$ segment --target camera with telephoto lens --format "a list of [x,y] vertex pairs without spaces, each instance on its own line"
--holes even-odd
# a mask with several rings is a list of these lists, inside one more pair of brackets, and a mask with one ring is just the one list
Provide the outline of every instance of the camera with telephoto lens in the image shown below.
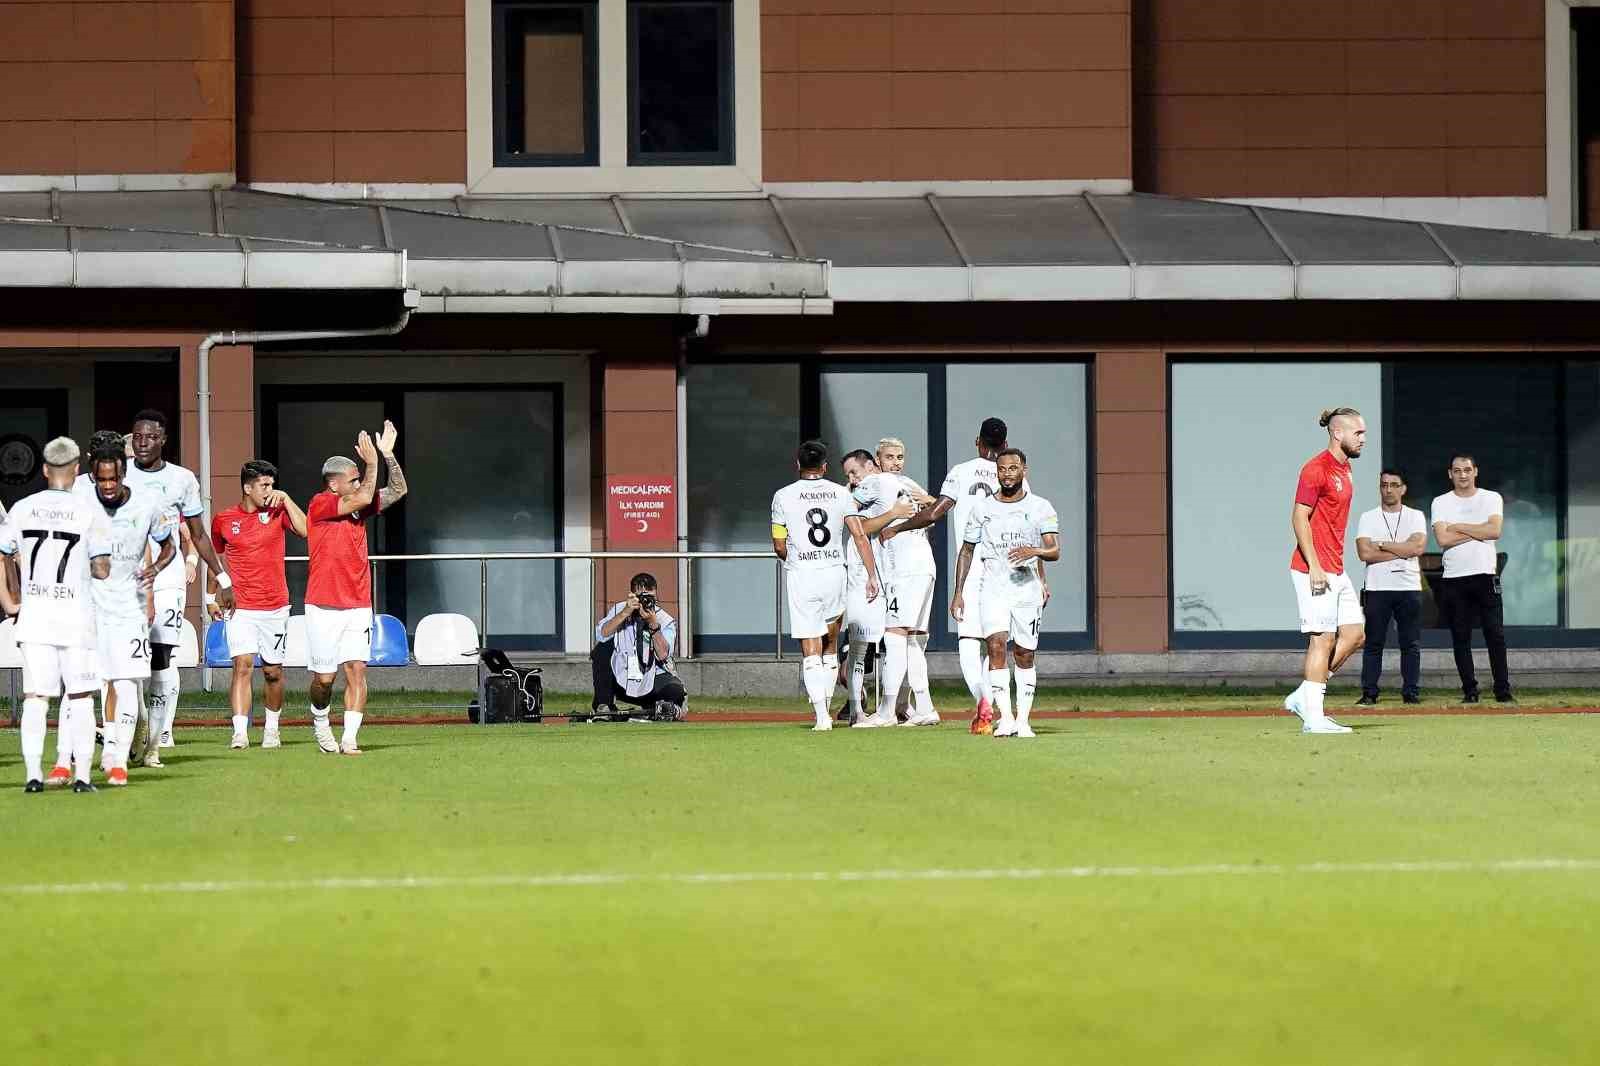
[[642,610],[653,611],[656,609],[658,602],[656,595],[652,592],[641,591],[635,595]]

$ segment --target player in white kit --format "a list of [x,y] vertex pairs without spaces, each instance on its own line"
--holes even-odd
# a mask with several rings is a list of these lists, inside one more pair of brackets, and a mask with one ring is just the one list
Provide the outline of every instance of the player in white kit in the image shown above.
[[[89,463],[97,501],[111,528],[111,576],[93,583],[93,601],[96,612],[98,664],[101,681],[107,686],[103,764],[109,785],[120,786],[127,784],[127,765],[140,711],[138,683],[150,678],[149,604],[147,599],[157,573],[173,563],[176,539],[163,519],[163,502],[155,493],[131,490],[124,481],[127,460],[119,446],[94,453]],[[147,559],[147,547],[153,542],[161,546],[153,564]]]
[[[862,549],[853,535],[847,546],[847,591],[844,624],[848,637],[848,658],[842,668],[849,695],[844,719],[854,726],[864,720],[863,701],[868,655],[884,638],[887,619],[889,573],[885,564],[885,556],[876,539],[889,523],[916,513],[917,503],[902,493],[890,508],[875,515],[869,509],[862,511],[861,531],[868,546]],[[881,472],[872,453],[859,449],[844,455],[841,465],[852,493],[866,480]],[[870,581],[864,559],[870,555],[876,567],[876,581]]]
[[99,685],[95,659],[96,630],[89,582],[105,580],[111,572],[109,523],[93,504],[71,491],[81,456],[76,442],[58,437],[45,445],[43,472],[48,488],[17,503],[0,529],[0,555],[5,558],[6,579],[0,582],[0,611],[18,616],[16,634],[24,665],[24,699],[20,729],[26,792],[43,792],[42,764],[49,701],[65,694],[59,713],[70,738],[76,770],[73,791],[94,792],[89,779],[94,743],[93,693]]
[[[956,592],[950,614],[960,623],[968,611],[962,590],[975,556],[980,555],[986,570],[980,604],[976,605],[988,648],[990,700],[1001,718],[992,735],[1031,738],[1035,735],[1028,722],[1036,686],[1035,653],[1043,610],[1049,598],[1037,562],[1059,560],[1059,520],[1051,503],[1025,489],[1026,458],[1020,450],[1007,448],[997,455],[998,492],[979,503],[970,515],[957,565]],[[1011,712],[1010,679],[1006,669],[1006,644],[1012,642],[1017,686],[1016,715]]]
[[[825,479],[828,447],[820,441],[806,441],[797,449],[796,462],[799,479],[774,493],[771,509],[771,532],[774,553],[785,565],[791,635],[800,641],[802,650],[802,680],[816,717],[815,732],[833,728],[827,709],[838,666],[836,654],[838,625],[845,608],[846,582],[845,537],[862,535],[854,501],[845,487]],[[870,549],[862,554],[872,580],[878,580]]]
[[[165,414],[147,409],[136,414],[131,435],[134,458],[125,475],[125,483],[136,491],[151,490],[163,499],[171,526],[187,528],[189,544],[215,576],[219,587],[217,602],[226,612],[235,608],[231,581],[217,557],[203,519],[203,507],[198,482],[192,472],[162,458],[167,438]],[[176,714],[179,691],[179,674],[171,659],[181,637],[188,579],[186,556],[184,566],[171,565],[157,575],[154,591],[155,614],[149,632],[152,651],[148,706],[150,735],[143,756],[144,765],[160,767],[158,746],[171,746],[171,726]]]
[[[936,725],[940,720],[932,704],[925,653],[937,569],[924,527],[906,533],[903,524],[886,527],[878,536],[889,578],[880,705],[875,713],[856,725],[866,728],[895,725],[895,711],[902,685],[909,682],[912,702],[905,724],[912,726]],[[881,473],[863,480],[854,495],[866,514],[877,515],[901,498],[910,498],[920,507],[934,502],[918,484],[903,474],[906,455],[904,443],[895,437],[881,439],[875,457]]]

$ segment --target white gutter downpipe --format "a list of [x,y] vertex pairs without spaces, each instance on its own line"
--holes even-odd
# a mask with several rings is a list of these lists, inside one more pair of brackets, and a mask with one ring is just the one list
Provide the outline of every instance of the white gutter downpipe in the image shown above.
[[[211,479],[211,393],[209,385],[210,353],[217,344],[231,345],[390,336],[397,334],[405,328],[412,313],[420,305],[420,291],[406,288],[403,295],[404,308],[398,318],[384,326],[350,330],[272,331],[216,331],[205,336],[197,349],[197,388],[200,456],[199,477],[204,519],[208,527],[212,516]],[[200,633],[200,663],[203,689],[209,692],[211,688],[210,669],[206,661],[206,637],[210,622],[208,613],[202,612],[202,627]]]

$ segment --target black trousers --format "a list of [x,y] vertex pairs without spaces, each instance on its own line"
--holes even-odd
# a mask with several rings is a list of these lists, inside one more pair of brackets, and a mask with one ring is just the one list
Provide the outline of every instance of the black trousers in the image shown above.
[[651,692],[642,696],[629,696],[612,671],[613,640],[597,643],[591,654],[594,695],[592,707],[596,708],[604,706],[615,707],[619,700],[639,707],[652,707],[656,702],[664,700],[682,706],[686,701],[686,688],[677,676],[665,671],[659,672]]
[[1392,619],[1394,623],[1401,654],[1402,695],[1409,697],[1418,696],[1420,673],[1420,645],[1422,604],[1420,591],[1391,591],[1369,590],[1364,593],[1364,608],[1366,624],[1361,677],[1362,695],[1375,699],[1378,695],[1387,633]]
[[1479,689],[1471,652],[1472,629],[1481,626],[1488,652],[1496,697],[1507,697],[1511,694],[1504,632],[1502,596],[1496,590],[1497,579],[1490,575],[1470,575],[1465,577],[1441,579],[1441,604],[1448,612],[1455,661],[1464,695],[1477,696]]

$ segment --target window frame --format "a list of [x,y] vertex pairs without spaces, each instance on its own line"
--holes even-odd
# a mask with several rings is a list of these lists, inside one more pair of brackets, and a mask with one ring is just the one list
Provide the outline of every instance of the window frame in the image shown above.
[[[733,0],[627,0],[627,158],[629,167],[648,167],[697,165],[702,166],[732,165],[738,146],[734,118],[734,66],[735,60]],[[644,152],[639,145],[641,133],[639,75],[638,13],[646,7],[708,8],[717,10],[720,43],[717,72],[719,109],[717,119],[719,143],[724,146],[716,152]]]
[[[593,166],[599,163],[599,37],[598,0],[493,0],[491,11],[492,23],[492,78],[493,108],[492,141],[494,166],[515,168]],[[506,56],[508,18],[515,12],[541,8],[577,9],[581,12],[584,40],[583,101],[586,152],[574,154],[539,153],[511,154],[507,149],[510,88],[508,82]]]

